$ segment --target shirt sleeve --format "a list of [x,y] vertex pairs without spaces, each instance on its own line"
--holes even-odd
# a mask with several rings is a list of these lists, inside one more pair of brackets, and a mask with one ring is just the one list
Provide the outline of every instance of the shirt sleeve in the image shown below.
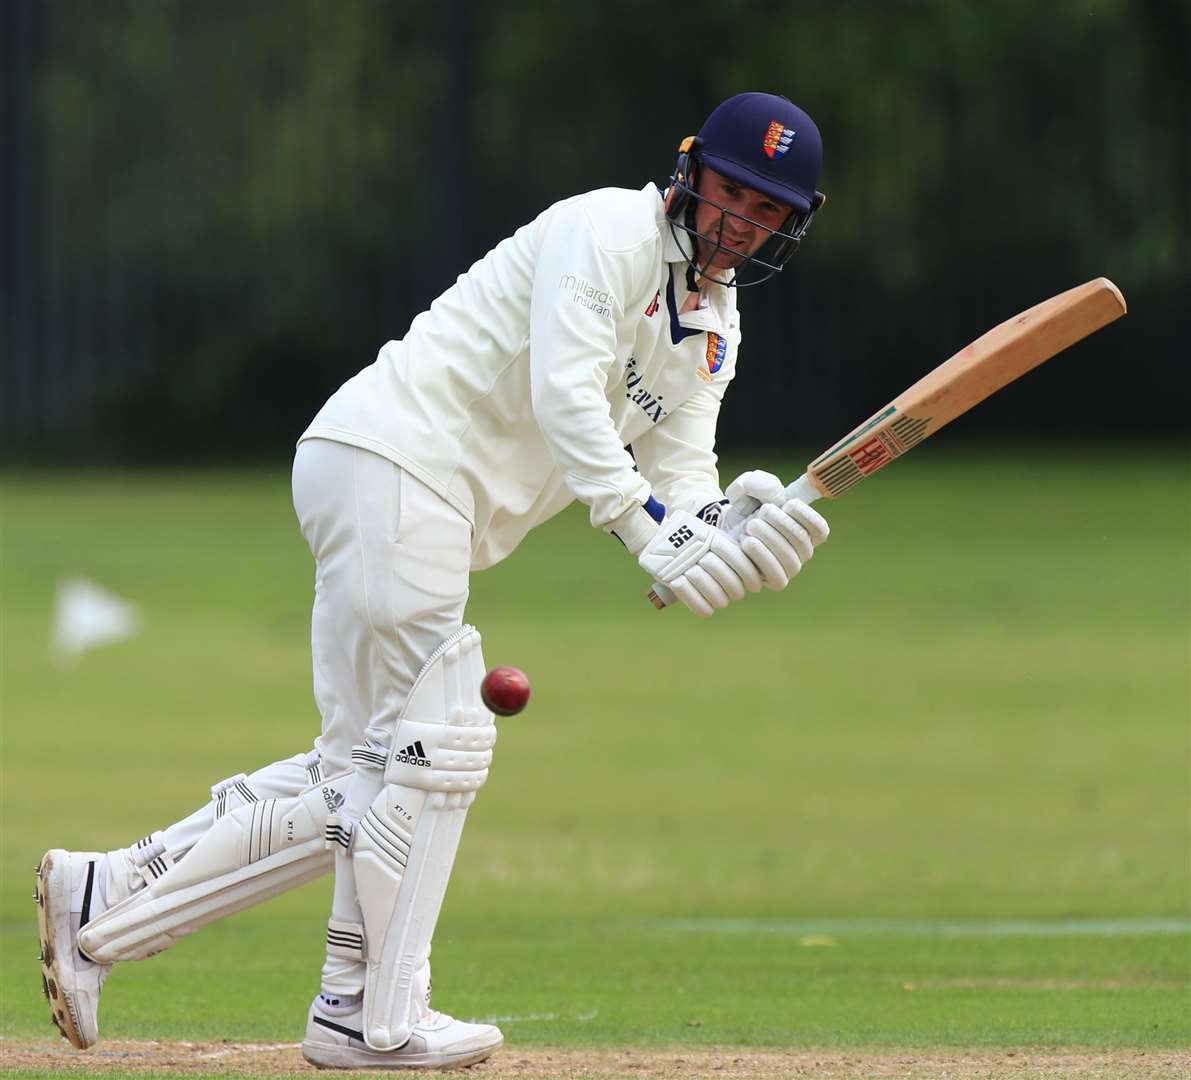
[[633,442],[633,451],[642,474],[651,482],[654,496],[666,506],[667,510],[680,509],[696,514],[709,504],[723,500],[714,449],[716,429],[722,397],[726,384],[704,387],[663,420]]
[[634,294],[634,270],[649,240],[628,251],[605,251],[587,212],[579,202],[563,203],[545,226],[534,274],[530,316],[530,381],[534,416],[549,451],[574,496],[589,506],[592,525],[601,529],[625,522],[626,516],[644,527],[643,506],[650,497],[650,485],[636,469],[613,424],[606,385],[615,360],[617,329],[623,319],[625,299]]

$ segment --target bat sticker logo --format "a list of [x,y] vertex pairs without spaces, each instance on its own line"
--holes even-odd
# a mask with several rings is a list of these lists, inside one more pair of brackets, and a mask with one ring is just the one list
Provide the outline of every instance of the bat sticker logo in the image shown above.
[[857,449],[848,451],[848,455],[862,474],[866,476],[880,468],[892,460],[892,456],[881,438],[876,436]]
[[773,159],[779,159],[785,156],[797,135],[795,131],[785,127],[780,121],[774,120],[769,125],[762,142],[762,147],[767,156]]

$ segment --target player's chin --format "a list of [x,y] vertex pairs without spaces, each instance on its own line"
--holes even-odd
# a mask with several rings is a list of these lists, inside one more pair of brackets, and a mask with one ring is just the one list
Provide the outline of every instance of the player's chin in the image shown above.
[[702,260],[704,264],[716,269],[737,269],[746,259],[746,254],[720,249],[713,254],[708,265],[706,256]]

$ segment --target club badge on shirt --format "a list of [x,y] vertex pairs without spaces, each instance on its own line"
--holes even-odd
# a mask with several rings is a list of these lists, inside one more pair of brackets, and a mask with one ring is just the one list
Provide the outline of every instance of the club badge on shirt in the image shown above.
[[711,381],[711,377],[720,370],[726,357],[727,349],[727,341],[717,333],[708,330],[706,352],[705,356],[706,368],[700,367],[696,369],[696,374],[705,381]]

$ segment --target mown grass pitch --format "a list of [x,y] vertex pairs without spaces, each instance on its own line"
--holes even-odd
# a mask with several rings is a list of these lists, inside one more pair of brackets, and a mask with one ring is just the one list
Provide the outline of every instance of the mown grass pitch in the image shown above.
[[[508,563],[474,577],[469,618],[483,631],[487,661],[523,666],[535,685],[530,709],[503,723],[491,780],[474,807],[435,945],[436,1006],[466,1017],[498,1017],[510,1046],[995,1047],[1189,1047],[1188,484],[1182,453],[984,455],[940,446],[896,466],[825,509],[834,536],[785,595],[756,597],[706,622],[649,607],[642,573],[576,509],[536,533]],[[105,848],[128,842],[198,806],[215,780],[305,748],[316,730],[306,641],[311,570],[281,471],[159,474],[8,474],[3,477],[3,1035],[20,1040],[49,1032],[37,975],[31,871],[44,847]],[[101,1028],[109,1038],[297,1041],[317,981],[326,881],[215,926],[151,961],[116,969],[104,993]],[[140,606],[145,632],[59,671],[45,659],[54,584],[72,573],[90,577]]]

